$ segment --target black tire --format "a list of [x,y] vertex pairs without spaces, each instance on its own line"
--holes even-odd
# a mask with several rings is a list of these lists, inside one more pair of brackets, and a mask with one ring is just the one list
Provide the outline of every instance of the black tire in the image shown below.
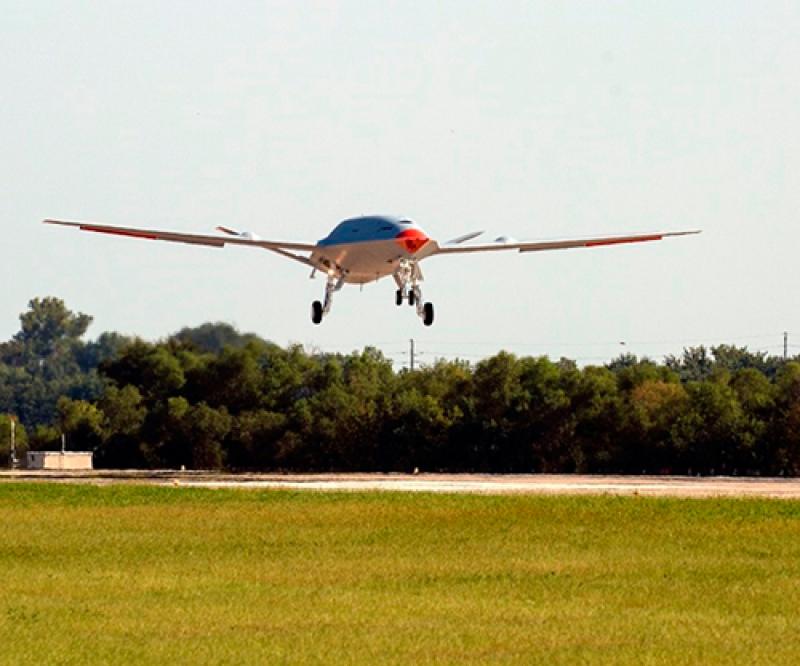
[[402,290],[398,289],[396,292],[396,304],[397,306],[401,306],[403,301],[403,295]]
[[312,304],[312,312],[311,319],[314,324],[320,324],[322,320],[323,316],[323,309],[322,305],[320,301],[314,301]]
[[432,303],[429,302],[424,304],[423,308],[424,312],[423,322],[425,326],[431,326],[434,320],[434,309]]
[[414,306],[416,302],[416,295],[415,293],[412,289],[409,293],[408,297],[408,301],[410,306]]

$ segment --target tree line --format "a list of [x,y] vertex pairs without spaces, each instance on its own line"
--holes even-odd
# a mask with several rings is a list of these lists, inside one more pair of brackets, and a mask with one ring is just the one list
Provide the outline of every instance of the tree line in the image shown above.
[[[284,348],[221,323],[187,328],[162,341],[149,342],[112,333],[84,342],[91,316],[71,312],[59,298],[34,299],[20,318],[21,330],[0,348],[0,414],[17,415],[19,449],[58,449],[62,431],[71,449],[93,450],[97,467],[321,471],[325,470],[539,472],[797,475],[800,471],[800,358],[786,360],[728,345],[691,348],[660,363],[626,354],[602,366],[579,367],[572,361],[499,353],[478,363],[440,360],[413,371],[396,371],[380,351],[370,348],[348,354],[309,354],[300,345]],[[9,416],[0,416],[0,460],[7,461]]]

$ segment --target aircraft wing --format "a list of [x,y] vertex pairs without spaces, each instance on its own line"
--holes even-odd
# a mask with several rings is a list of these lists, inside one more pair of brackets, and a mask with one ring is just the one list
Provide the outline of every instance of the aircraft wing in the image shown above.
[[493,243],[477,244],[461,244],[438,246],[431,255],[510,250],[516,250],[520,252],[528,252],[587,247],[595,247],[661,240],[666,237],[690,235],[700,233],[699,230],[634,234],[614,236],[603,236],[587,238],[531,241],[522,241],[499,239]]
[[227,244],[250,246],[271,250],[305,262],[303,258],[286,251],[314,251],[315,245],[310,243],[275,241],[258,239],[244,235],[235,235],[221,236],[185,233],[105,225],[89,222],[46,219],[43,223],[72,227],[85,231],[151,240],[158,240],[216,247],[223,247]]

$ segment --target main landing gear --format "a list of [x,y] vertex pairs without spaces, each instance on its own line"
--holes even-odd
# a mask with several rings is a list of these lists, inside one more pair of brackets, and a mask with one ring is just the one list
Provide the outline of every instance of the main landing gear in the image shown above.
[[411,306],[416,306],[417,315],[422,319],[425,326],[431,326],[434,320],[434,308],[432,303],[428,302],[423,303],[422,291],[419,285],[423,278],[417,262],[409,260],[402,260],[393,276],[398,287],[395,294],[395,301],[397,306],[401,306],[405,300]]
[[324,302],[314,301],[311,308],[311,319],[314,324],[320,324],[324,316],[328,314],[331,308],[332,304],[333,293],[340,290],[344,283],[344,275],[339,277],[329,274],[327,278],[324,297]]
[[[434,307],[432,303],[423,301],[422,291],[419,285],[423,278],[416,261],[408,260],[403,260],[393,275],[398,287],[395,296],[396,305],[400,306],[405,302],[416,309],[416,313],[422,319],[424,326],[431,326],[434,320]],[[314,324],[320,324],[331,309],[333,294],[341,289],[344,284],[346,272],[342,272],[338,275],[334,271],[327,276],[324,301],[313,301],[311,308],[311,319]]]

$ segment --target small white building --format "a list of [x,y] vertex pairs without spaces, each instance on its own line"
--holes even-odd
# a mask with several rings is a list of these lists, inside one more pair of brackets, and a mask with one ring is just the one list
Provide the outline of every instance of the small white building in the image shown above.
[[63,452],[59,451],[29,451],[27,454],[27,469],[56,470],[89,470],[93,469],[93,453],[89,452],[67,451]]

